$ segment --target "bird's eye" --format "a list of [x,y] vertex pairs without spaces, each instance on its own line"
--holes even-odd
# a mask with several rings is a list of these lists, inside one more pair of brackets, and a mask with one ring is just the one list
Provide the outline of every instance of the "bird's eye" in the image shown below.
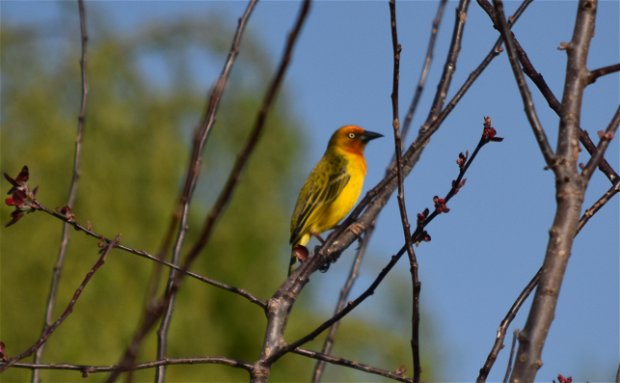
[[352,132],[350,132],[349,134],[348,132],[348,136],[350,139],[354,139],[356,136],[356,134]]

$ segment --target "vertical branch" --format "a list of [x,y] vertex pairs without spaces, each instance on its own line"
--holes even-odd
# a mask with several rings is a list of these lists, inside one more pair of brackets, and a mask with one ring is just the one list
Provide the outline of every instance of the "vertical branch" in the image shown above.
[[[346,281],[340,292],[338,301],[334,311],[334,315],[342,310],[346,306],[350,292],[359,274],[359,269],[362,259],[366,252],[367,247],[374,230],[374,225],[372,225],[366,229],[365,234],[361,240],[360,246],[356,254]],[[329,355],[332,349],[336,333],[338,329],[340,322],[334,322],[331,326],[321,349],[321,354]],[[315,383],[319,383],[325,368],[326,361],[320,359],[316,362],[311,382]]]
[[419,302],[420,282],[418,278],[418,266],[416,256],[413,250],[410,224],[408,219],[404,194],[404,188],[402,166],[402,150],[400,126],[399,113],[399,96],[400,60],[401,46],[398,40],[396,9],[395,0],[390,0],[389,4],[391,27],[391,31],[393,54],[393,83],[391,96],[395,155],[397,180],[398,184],[397,189],[397,198],[405,243],[405,247],[409,258],[413,292],[412,297],[412,336],[411,341],[412,359],[412,363],[414,371],[414,382],[419,382],[421,370],[419,354]]
[[[86,15],[84,0],[77,0],[79,14],[81,49],[80,60],[81,82],[81,97],[74,151],[73,172],[65,208],[69,213],[73,207],[77,193],[77,187],[80,174],[80,165],[88,96],[87,55],[88,36],[87,32]],[[68,248],[70,232],[70,224],[64,223],[62,229],[60,246],[58,255],[53,270],[49,292],[46,305],[44,323],[42,331],[42,335],[47,332],[52,323],[58,288],[60,281],[65,258]],[[36,364],[40,363],[44,352],[45,344],[43,343],[36,351],[33,361]],[[38,383],[40,380],[40,374],[38,369],[33,369],[31,380],[32,383]]]
[[[557,152],[557,161],[548,164],[553,169],[556,179],[556,196],[557,206],[543,265],[539,284],[524,328],[519,337],[519,346],[515,366],[511,376],[511,381],[516,382],[533,381],[542,363],[542,352],[554,315],[560,290],[577,228],[585,190],[588,181],[577,172],[577,164],[579,149],[578,136],[583,93],[588,81],[589,73],[586,66],[590,43],[593,36],[597,4],[596,0],[580,0],[578,7],[572,39],[567,48],[567,59],[566,76],[560,118]],[[510,49],[514,49],[510,36],[506,33],[502,1],[494,0],[495,9],[501,25],[502,33]],[[509,51],[511,62],[515,60],[514,53]]]

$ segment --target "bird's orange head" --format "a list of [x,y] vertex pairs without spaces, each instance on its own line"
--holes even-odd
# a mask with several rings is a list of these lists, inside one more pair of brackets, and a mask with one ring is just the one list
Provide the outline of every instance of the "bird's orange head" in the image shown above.
[[381,134],[365,130],[362,127],[354,125],[345,125],[333,133],[328,145],[328,150],[334,150],[338,149],[355,154],[362,155],[365,147],[368,142],[376,138],[383,137],[383,135]]

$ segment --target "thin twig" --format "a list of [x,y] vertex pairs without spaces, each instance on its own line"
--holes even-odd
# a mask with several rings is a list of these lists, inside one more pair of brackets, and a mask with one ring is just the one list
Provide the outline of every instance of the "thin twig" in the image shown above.
[[457,64],[457,60],[459,56],[464,28],[467,18],[467,13],[470,2],[469,0],[460,0],[456,13],[454,29],[446,61],[443,67],[443,72],[437,88],[430,112],[427,118],[426,126],[433,121],[442,109],[444,101],[447,95],[453,76],[456,71]]
[[[189,208],[198,177],[205,143],[215,121],[217,111],[240,47],[242,37],[249,19],[256,4],[257,0],[250,0],[242,16],[239,20],[226,62],[211,94],[207,108],[207,113],[201,125],[195,133],[194,145],[186,179],[185,187],[179,203],[181,212],[177,234],[172,252],[171,263],[179,264],[180,254],[188,227],[187,223]],[[176,295],[176,290],[174,286],[178,278],[177,272],[171,268],[165,292],[168,297],[163,318],[158,331],[157,359],[162,359],[166,356],[167,344],[167,337],[174,307]],[[165,382],[165,375],[166,365],[157,367],[156,374],[156,382],[161,383]]]
[[[348,298],[354,284],[359,274],[359,269],[361,265],[361,262],[366,252],[368,244],[374,231],[374,225],[372,225],[366,230],[365,234],[360,241],[360,246],[356,253],[347,278],[339,294],[339,298],[335,309],[334,314],[343,309],[347,303]],[[335,322],[330,328],[322,347],[321,354],[325,355],[329,355],[333,347],[335,336],[341,322]],[[326,361],[322,360],[318,360],[315,366],[312,378],[312,383],[319,383],[325,368]]]
[[[182,267],[161,259],[143,250],[139,250],[128,246],[119,242],[115,244],[115,248],[131,254],[136,255],[175,270],[202,282],[238,295],[244,298],[250,302],[257,305],[265,310],[266,303],[262,300],[254,296],[246,290],[232,286],[187,270]],[[75,221],[71,218],[50,209],[42,205],[37,200],[38,210],[39,210],[70,225],[74,229],[82,232],[89,236],[108,243],[113,240],[96,232]]]
[[611,65],[595,69],[595,70],[590,71],[588,78],[588,84],[594,83],[599,77],[603,76],[620,71],[620,63],[616,63]]
[[480,371],[476,381],[478,383],[486,382],[489,373],[496,360],[499,353],[501,351],[508,327],[520,309],[523,304],[537,285],[542,271],[540,268],[532,279],[528,283],[519,295],[501,322],[496,334],[496,338],[493,346],[483,366]]
[[618,106],[612,119],[604,132],[601,132],[600,136],[600,140],[595,152],[591,157],[585,166],[582,172],[582,176],[587,182],[591,177],[596,167],[604,156],[609,144],[616,132],[620,123],[620,106]]
[[515,329],[513,333],[509,356],[507,364],[507,366],[505,374],[503,381],[503,383],[508,383],[509,378],[512,368],[512,366],[514,358],[514,354],[516,347],[516,342],[518,337],[519,331],[518,329]]
[[402,135],[403,141],[406,137],[410,127],[419,102],[422,96],[432,61],[437,36],[447,2],[447,0],[441,0],[438,5],[436,15],[432,23],[431,32],[427,48],[427,50],[424,62],[414,94],[403,123],[402,128]]
[[406,378],[401,374],[375,367],[370,366],[366,364],[342,358],[331,356],[326,354],[304,349],[299,347],[291,351],[294,353],[319,360],[320,361],[351,368],[368,373],[389,378],[393,380],[410,383],[413,383],[412,379]]
[[581,232],[580,231],[585,225],[605,204],[616,194],[620,192],[620,178],[591,206],[587,209],[585,211],[579,220],[577,228],[577,233]]
[[518,62],[514,40],[512,34],[508,28],[503,10],[502,1],[494,1],[496,8],[501,8],[501,12],[494,10],[486,0],[477,0],[482,9],[486,11],[501,35],[507,50],[509,60],[524,106],[525,112],[535,137],[547,166],[551,167],[555,166],[555,155],[549,143],[548,139],[536,112],[532,97]]
[[72,298],[62,313],[56,321],[52,323],[33,345],[18,355],[10,358],[0,365],[0,373],[12,365],[16,362],[31,355],[46,342],[54,332],[67,318],[72,312],[74,307],[86,286],[94,275],[104,263],[110,251],[114,248],[118,241],[118,235],[113,241],[105,243],[105,247],[100,250],[100,256],[98,259],[88,272],[73,294]]
[[[434,131],[451,112],[473,84],[492,61],[494,59],[501,53],[502,38],[500,36],[489,52],[477,67],[470,73],[465,81],[446,105],[436,117],[432,124],[427,123],[421,130],[425,130]],[[509,26],[512,27],[520,17],[533,0],[524,0],[509,20]]]
[[[73,208],[77,193],[78,182],[80,175],[80,163],[81,157],[89,89],[87,66],[87,55],[88,39],[85,4],[83,0],[77,0],[80,24],[80,41],[81,50],[80,59],[81,81],[81,97],[74,151],[73,171],[67,199],[66,207],[70,210]],[[41,334],[42,336],[52,324],[57,293],[62,273],[65,258],[68,248],[70,233],[69,225],[65,223],[62,229],[60,246],[57,258],[54,266],[46,305],[44,322]],[[33,361],[36,364],[40,362],[44,353],[45,344],[43,344],[36,350]],[[34,369],[32,374],[31,383],[37,383],[40,381],[40,375],[38,370]]]
[[[176,358],[166,358],[161,360],[139,363],[133,367],[133,371],[154,368],[163,365],[186,365],[209,364],[215,364],[226,365],[231,367],[240,368],[248,371],[251,370],[251,364],[226,357],[210,356],[208,357]],[[35,363],[14,363],[11,368],[34,369],[59,370],[72,370],[79,371],[84,378],[91,374],[96,373],[111,372],[118,368],[118,366],[112,365],[84,365],[64,363],[34,364]]]

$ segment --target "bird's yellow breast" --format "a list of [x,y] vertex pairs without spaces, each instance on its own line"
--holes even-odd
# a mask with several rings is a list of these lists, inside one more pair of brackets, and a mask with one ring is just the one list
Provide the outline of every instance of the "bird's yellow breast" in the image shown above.
[[321,233],[334,227],[344,218],[345,218],[355,205],[362,191],[366,170],[366,162],[362,156],[355,154],[345,152],[337,154],[343,156],[346,161],[347,172],[351,177],[336,199],[324,208],[320,218],[315,220],[310,231],[316,233]]

